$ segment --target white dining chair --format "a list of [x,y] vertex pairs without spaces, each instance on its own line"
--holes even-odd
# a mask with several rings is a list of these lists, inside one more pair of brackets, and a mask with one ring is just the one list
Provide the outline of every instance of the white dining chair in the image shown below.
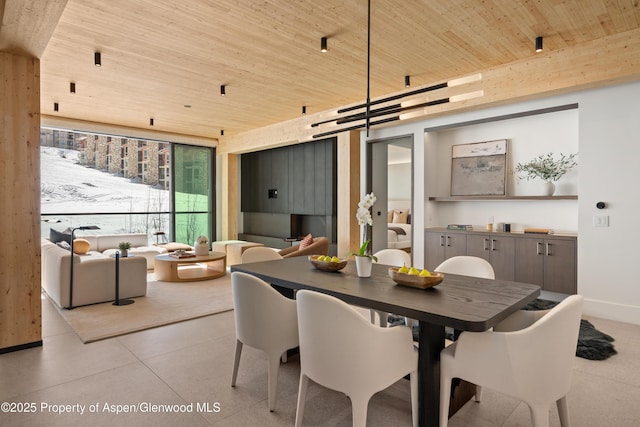
[[243,344],[263,351],[267,355],[268,363],[268,405],[271,412],[275,409],[277,380],[281,358],[286,351],[298,346],[298,327],[296,307],[296,302],[283,296],[264,281],[254,276],[240,272],[233,272],[231,276],[236,335],[236,347],[231,386],[235,388]]
[[482,258],[471,256],[456,256],[447,259],[437,266],[434,271],[444,273],[454,274],[495,280],[495,274],[493,268],[489,262]]
[[[529,405],[533,427],[549,427],[549,406],[556,401],[562,427],[569,427],[568,405],[566,397],[570,388],[582,310],[583,296],[573,295],[568,297],[537,320],[523,329],[507,332],[500,332],[496,330],[481,332],[463,332],[456,342],[441,351],[441,374],[440,427],[448,426],[449,399],[452,379],[459,378],[519,399]],[[532,322],[536,316],[528,316]]]
[[246,263],[266,261],[284,259],[275,249],[267,247],[250,247],[243,252],[241,256],[241,263]]
[[[374,255],[377,259],[377,263],[397,267],[401,267],[404,265],[411,267],[411,256],[405,250],[389,248],[387,249],[383,249],[375,253]],[[371,323],[375,324],[376,313],[380,320],[380,327],[387,327],[388,319],[388,313],[380,310],[370,309],[370,319]]]
[[303,420],[307,389],[309,380],[328,388],[345,393],[350,399],[352,406],[352,422],[354,427],[366,427],[368,401],[376,393],[390,386],[409,374],[410,378],[413,426],[417,426],[418,416],[418,380],[417,376],[418,354],[413,344],[411,331],[407,327],[381,328],[371,324],[355,309],[335,297],[312,291],[302,290],[297,293],[297,303],[300,344],[300,361],[301,369],[295,425],[300,427]]

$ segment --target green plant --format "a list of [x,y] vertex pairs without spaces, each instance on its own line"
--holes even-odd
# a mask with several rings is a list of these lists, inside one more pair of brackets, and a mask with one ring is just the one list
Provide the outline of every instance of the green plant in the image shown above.
[[118,246],[119,249],[122,250],[127,250],[131,248],[131,243],[129,242],[120,242]]
[[358,250],[358,252],[354,252],[349,255],[367,257],[371,258],[376,262],[378,261],[377,257],[367,252],[368,246],[370,242],[370,240],[365,240]]
[[567,155],[560,153],[560,159],[554,158],[554,154],[550,152],[538,156],[529,162],[516,164],[515,172],[519,174],[520,178],[524,178],[528,180],[539,178],[545,181],[557,181],[570,170],[577,165],[576,157],[578,153]]
[[358,208],[356,214],[356,218],[359,225],[364,227],[363,236],[363,242],[358,251],[350,254],[357,256],[369,257],[377,262],[377,257],[373,256],[368,248],[370,242],[369,231],[370,231],[369,227],[372,226],[373,222],[370,210],[376,200],[374,193],[365,194],[365,195],[358,205]]

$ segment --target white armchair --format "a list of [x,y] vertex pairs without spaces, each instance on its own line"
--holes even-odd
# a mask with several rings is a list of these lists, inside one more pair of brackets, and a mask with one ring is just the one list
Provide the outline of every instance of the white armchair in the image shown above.
[[[406,251],[399,249],[382,249],[374,254],[377,259],[377,263],[383,264],[396,267],[401,267],[404,265],[411,267],[411,256]],[[388,313],[383,311],[370,309],[370,319],[371,323],[375,323],[375,314],[377,313],[380,320],[380,327],[387,327],[387,323]]]
[[262,350],[266,353],[268,360],[268,400],[270,412],[275,409],[277,385],[277,379],[281,357],[288,350],[294,348],[298,345],[298,326],[296,308],[296,302],[281,295],[267,283],[256,277],[242,272],[233,272],[231,276],[237,341],[231,386],[235,388],[243,344]]
[[475,277],[490,279],[495,279],[495,274],[493,268],[489,262],[482,258],[470,256],[456,256],[447,259],[440,264],[434,271],[444,273],[454,274]]
[[534,427],[549,427],[549,404],[556,402],[562,427],[568,427],[568,408],[566,397],[570,389],[582,309],[583,297],[576,294],[567,298],[536,321],[535,315],[525,316],[536,322],[520,330],[509,332],[488,331],[480,333],[475,332],[463,332],[455,343],[441,350],[441,376],[440,427],[446,427],[448,423],[449,401],[452,378],[459,378],[520,399],[529,406]]
[[247,249],[242,253],[241,258],[241,263],[248,263],[266,261],[283,259],[276,249],[268,247],[260,246],[262,247],[251,247]]
[[375,393],[388,387],[408,374],[410,375],[413,426],[417,426],[418,407],[417,380],[418,354],[414,347],[410,330],[406,327],[380,328],[371,324],[353,308],[337,298],[317,292],[302,290],[297,293],[297,303],[300,343],[300,356],[301,370],[295,426],[302,426],[308,383],[309,379],[321,385],[344,393],[351,399],[353,427],[366,427],[368,401]]

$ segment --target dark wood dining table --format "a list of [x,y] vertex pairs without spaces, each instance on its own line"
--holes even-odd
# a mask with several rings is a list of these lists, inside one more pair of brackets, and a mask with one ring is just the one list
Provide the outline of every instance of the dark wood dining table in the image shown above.
[[273,285],[292,290],[309,289],[334,296],[350,304],[383,311],[417,320],[419,325],[419,425],[431,427],[439,425],[440,375],[440,353],[445,345],[445,326],[460,331],[486,331],[536,298],[541,292],[537,285],[501,280],[494,280],[447,274],[441,284],[428,289],[420,289],[396,284],[388,275],[388,266],[374,263],[371,278],[361,278],[357,276],[355,262],[349,261],[345,268],[337,272],[328,272],[315,269],[306,257],[293,257],[280,260],[234,265],[230,270],[245,272],[259,277]]

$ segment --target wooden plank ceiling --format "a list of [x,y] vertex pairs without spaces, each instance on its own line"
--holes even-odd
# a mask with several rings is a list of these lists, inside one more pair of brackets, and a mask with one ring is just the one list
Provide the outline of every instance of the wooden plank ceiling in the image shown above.
[[[229,135],[299,117],[304,104],[310,114],[365,100],[367,85],[367,0],[358,0],[146,0],[69,0],[60,20],[41,58],[41,86],[42,114],[195,136],[218,137],[222,128]],[[640,25],[640,7],[637,0],[482,0],[371,0],[371,94],[373,98],[404,90],[404,75],[410,75],[412,87],[438,82],[534,56],[534,37],[544,36],[544,50],[555,50],[635,29]],[[320,38],[327,36],[329,52],[320,53]],[[94,67],[94,51],[101,51],[102,67]],[[226,85],[226,97],[220,97],[220,85]],[[70,94],[70,82],[76,85],[76,94]],[[59,112],[53,112],[54,101],[59,104]]]

